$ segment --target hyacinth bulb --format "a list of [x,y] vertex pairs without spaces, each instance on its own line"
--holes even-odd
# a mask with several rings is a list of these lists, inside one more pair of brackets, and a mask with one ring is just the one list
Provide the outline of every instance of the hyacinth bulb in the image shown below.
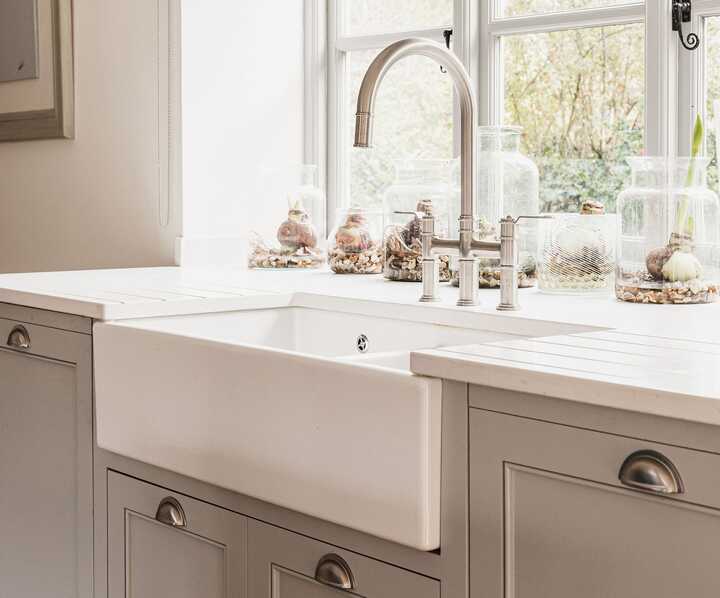
[[295,201],[289,200],[288,218],[279,226],[277,233],[278,242],[284,247],[295,250],[301,248],[314,248],[317,244],[317,235],[308,214],[304,208],[301,198]]
[[685,282],[699,278],[702,274],[702,267],[698,259],[691,253],[683,251],[675,251],[665,263],[662,269],[662,274],[664,279],[670,282]]
[[353,210],[347,216],[343,225],[338,228],[334,238],[337,246],[345,251],[354,252],[364,251],[370,248],[372,244],[371,236],[367,226],[367,221],[365,215],[360,211]]

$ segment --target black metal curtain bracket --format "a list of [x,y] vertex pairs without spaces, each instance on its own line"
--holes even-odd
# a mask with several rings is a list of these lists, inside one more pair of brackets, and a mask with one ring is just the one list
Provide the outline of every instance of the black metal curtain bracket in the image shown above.
[[697,49],[700,44],[699,36],[693,32],[688,33],[685,39],[683,38],[682,23],[687,23],[691,22],[692,14],[692,4],[691,0],[673,0],[672,5],[672,30],[678,32],[679,40],[684,48],[691,51]]

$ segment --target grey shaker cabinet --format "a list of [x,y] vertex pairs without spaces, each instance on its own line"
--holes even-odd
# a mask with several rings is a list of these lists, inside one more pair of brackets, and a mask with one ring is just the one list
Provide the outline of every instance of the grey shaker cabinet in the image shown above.
[[11,312],[24,320],[0,319],[0,597],[63,598],[91,598],[93,590],[92,579],[92,436],[91,335],[30,323],[38,312],[7,307],[2,313]]
[[440,583],[436,580],[398,568],[382,562],[320,542],[292,532],[250,519],[248,531],[248,598],[342,598],[348,594],[361,596],[365,598],[440,598]]
[[[718,455],[518,417],[471,409],[470,422],[470,516],[471,598],[598,598],[651,596],[655,598],[691,597],[696,598],[716,598],[720,589],[720,459]],[[679,479],[680,494],[661,494],[661,490],[674,491]],[[645,485],[646,489],[630,488],[628,484]]]
[[110,471],[108,475],[108,597],[113,598],[246,598],[246,559],[247,521],[245,517],[219,507]]

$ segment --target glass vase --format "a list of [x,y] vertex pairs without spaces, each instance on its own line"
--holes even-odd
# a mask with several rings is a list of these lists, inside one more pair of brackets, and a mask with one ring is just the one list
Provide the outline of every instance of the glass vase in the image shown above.
[[539,222],[540,247],[538,267],[538,287],[542,292],[564,294],[601,293],[612,293],[615,267],[615,257],[616,245],[615,238],[617,226],[615,214],[591,213],[571,213],[553,214],[551,219]]
[[[490,240],[499,240],[499,220],[506,216],[539,215],[539,172],[534,162],[519,151],[523,133],[521,127],[505,126],[484,126],[478,129],[477,183],[476,232],[479,237]],[[533,219],[520,221],[517,228],[518,234],[519,271],[518,286],[523,287],[534,286],[536,279],[537,257],[537,222]],[[500,278],[499,259],[483,258],[479,261],[479,288],[498,288]],[[452,274],[452,284],[458,284],[456,271],[453,267]],[[452,204],[459,206],[459,188],[455,190],[458,197]]]
[[337,274],[380,274],[383,270],[383,256],[382,243],[383,221],[381,212],[371,211],[358,207],[351,207],[339,210],[336,224],[328,239],[328,261],[331,270]]
[[710,160],[703,158],[680,158],[671,160],[651,157],[628,158],[632,171],[631,185],[618,196],[619,226],[616,277],[616,296],[621,300],[638,303],[667,304],[689,304],[713,302],[717,300],[720,277],[720,202],[717,195],[707,187],[707,168]]

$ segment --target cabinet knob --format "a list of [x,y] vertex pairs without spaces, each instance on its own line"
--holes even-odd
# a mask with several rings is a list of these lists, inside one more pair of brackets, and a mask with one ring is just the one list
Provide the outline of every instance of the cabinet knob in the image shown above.
[[31,345],[30,336],[26,328],[22,325],[15,325],[11,331],[7,339],[7,346],[17,349],[21,349],[25,350],[29,349]]
[[629,487],[649,492],[668,495],[675,494],[680,494],[684,493],[684,487],[679,473],[673,463],[661,453],[650,450],[642,450],[633,453],[626,458],[619,471],[619,479],[621,483]]
[[175,499],[171,497],[167,497],[160,502],[155,516],[157,521],[178,528],[185,528],[187,525],[187,521],[186,516],[179,502]]
[[352,572],[346,561],[336,554],[328,554],[321,558],[316,568],[315,578],[319,583],[339,589],[350,590],[355,588]]

